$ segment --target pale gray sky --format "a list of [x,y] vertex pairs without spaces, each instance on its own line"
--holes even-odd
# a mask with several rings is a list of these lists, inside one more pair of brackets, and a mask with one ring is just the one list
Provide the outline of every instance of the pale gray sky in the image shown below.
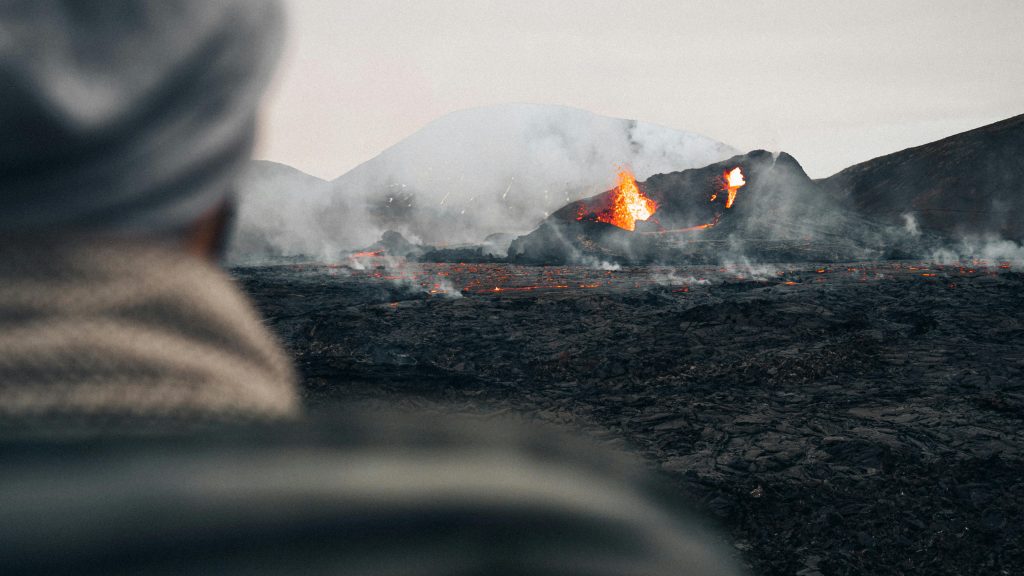
[[792,152],[813,177],[825,176],[851,164],[1024,112],[1024,3],[1020,0],[633,0],[629,1],[345,0],[284,0],[289,14],[289,38],[282,65],[268,102],[257,157],[286,163],[325,179],[337,177],[444,114],[466,108],[513,102],[566,105],[613,117],[632,118],[707,135],[743,150],[762,148]]

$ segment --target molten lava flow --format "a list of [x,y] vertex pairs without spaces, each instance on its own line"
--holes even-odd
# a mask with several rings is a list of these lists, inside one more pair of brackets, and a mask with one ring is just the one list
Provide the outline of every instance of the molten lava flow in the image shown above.
[[737,167],[723,175],[728,193],[728,197],[726,203],[726,209],[731,208],[735,200],[738,189],[746,184],[744,176],[740,167]]
[[618,173],[619,184],[613,193],[612,206],[596,215],[596,221],[608,223],[629,231],[635,231],[636,221],[646,221],[657,211],[657,203],[642,193],[639,189],[632,173],[627,170],[623,170]]

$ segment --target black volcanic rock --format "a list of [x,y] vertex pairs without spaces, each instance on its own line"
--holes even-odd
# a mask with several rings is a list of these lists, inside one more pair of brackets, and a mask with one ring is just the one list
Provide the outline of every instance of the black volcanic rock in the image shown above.
[[[710,221],[716,213],[722,214],[719,224],[699,234],[710,239],[722,239],[739,234],[752,238],[780,240],[789,239],[815,238],[832,230],[853,226],[842,212],[840,205],[821,193],[817,184],[809,178],[795,158],[784,152],[774,155],[761,149],[702,169],[652,176],[643,187],[654,197],[663,199],[657,218],[665,229],[671,230]],[[722,190],[723,173],[735,167],[741,167],[747,184],[739,189],[732,209],[723,209],[726,195]],[[708,202],[706,197],[717,192],[716,202]]]
[[880,157],[849,167],[820,182],[833,197],[848,204],[865,217],[892,224],[903,224],[903,214],[913,215],[921,228],[948,236],[967,235],[998,235],[1017,240],[1024,238],[1024,114],[927,144]]
[[409,242],[401,233],[391,230],[384,232],[379,242],[374,246],[383,251],[388,255],[403,258],[419,256],[427,249],[423,247]]
[[[884,249],[897,243],[885,230],[848,212],[834,196],[823,193],[821,186],[809,178],[795,158],[785,153],[775,155],[761,149],[704,167],[654,176],[637,186],[659,205],[655,215],[646,222],[638,222],[635,231],[624,230],[595,220],[591,215],[611,206],[614,190],[572,203],[555,212],[532,233],[517,239],[510,248],[510,260],[537,263],[605,261],[621,263],[650,263],[717,262],[746,257],[772,261],[845,260],[884,256]],[[739,189],[733,206],[727,210],[724,174],[739,166],[747,183]],[[693,228],[713,223],[708,229]]]
[[[314,410],[352,404],[413,410],[443,420],[450,411],[551,423],[582,430],[608,444],[630,446],[662,470],[684,501],[716,517],[752,574],[787,576],[818,573],[833,575],[1018,575],[1024,562],[1024,350],[1024,273],[997,268],[929,267],[928,272],[902,263],[871,264],[816,273],[824,265],[792,266],[777,280],[733,282],[735,270],[679,269],[677,283],[652,282],[659,269],[608,272],[580,267],[474,266],[425,265],[415,271],[465,288],[462,299],[431,295],[366,270],[337,276],[331,268],[250,268],[233,271],[293,354],[304,379],[303,398]],[[499,285],[549,287],[497,292],[488,290]],[[710,285],[682,279],[707,275]]]

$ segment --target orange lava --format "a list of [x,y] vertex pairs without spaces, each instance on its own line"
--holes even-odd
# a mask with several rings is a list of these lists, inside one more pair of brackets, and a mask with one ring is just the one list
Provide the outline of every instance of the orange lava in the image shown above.
[[[728,194],[725,207],[728,209],[734,204],[738,189],[746,185],[744,176],[740,167],[736,167],[730,171],[724,173],[723,176]],[[712,201],[717,196],[712,196]]]
[[637,221],[646,221],[656,212],[658,207],[656,202],[645,195],[640,190],[632,173],[627,170],[623,170],[618,173],[619,184],[613,193],[612,206],[596,215],[596,220],[614,225],[625,230],[634,231]]

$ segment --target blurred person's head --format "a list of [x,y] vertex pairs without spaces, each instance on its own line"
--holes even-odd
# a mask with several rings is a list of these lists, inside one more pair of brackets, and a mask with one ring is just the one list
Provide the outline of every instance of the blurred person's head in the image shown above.
[[0,283],[0,418],[84,417],[93,421],[115,418],[240,418],[293,416],[299,408],[291,363],[245,298],[222,271],[188,254],[213,255],[230,211],[233,182],[250,158],[258,104],[278,53],[283,28],[277,4],[270,0],[5,0],[0,3]]
[[157,239],[177,243],[196,253],[210,252],[219,243],[230,206],[233,180],[248,161],[254,137],[257,105],[279,50],[282,27],[277,3],[267,0],[11,0],[0,4],[0,137],[0,237],[78,238],[84,235],[134,239]]

